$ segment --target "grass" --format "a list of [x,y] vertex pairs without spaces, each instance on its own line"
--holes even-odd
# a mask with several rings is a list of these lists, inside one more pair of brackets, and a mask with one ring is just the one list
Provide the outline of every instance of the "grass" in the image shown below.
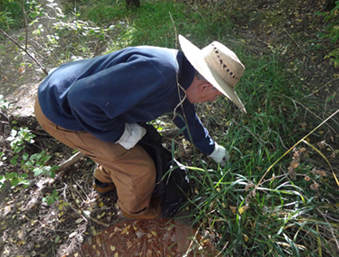
[[[227,4],[207,6],[202,0],[201,6],[171,1],[142,1],[141,8],[133,10],[125,10],[124,1],[109,2],[105,0],[86,0],[74,6],[68,6],[69,10],[77,9],[78,20],[87,21],[103,29],[113,24],[116,28],[113,34],[102,33],[103,38],[96,39],[108,47],[102,52],[110,52],[127,46],[148,45],[177,48],[175,37],[179,33],[184,35],[199,47],[203,47],[215,40],[225,43],[235,52],[247,68],[236,90],[246,107],[248,114],[243,114],[229,101],[223,99],[213,103],[199,104],[197,109],[202,120],[218,143],[225,146],[231,154],[230,164],[225,168],[221,168],[205,159],[196,159],[197,167],[191,168],[190,175],[194,193],[189,202],[197,226],[209,236],[224,256],[337,256],[339,249],[335,242],[338,238],[338,193],[337,186],[329,173],[325,176],[314,170],[328,170],[328,166],[319,153],[309,146],[299,144],[294,152],[290,152],[281,158],[287,151],[331,113],[333,109],[322,110],[324,103],[314,96],[314,87],[306,86],[302,79],[305,66],[294,57],[287,61],[281,50],[274,49],[261,55],[252,53],[237,37],[235,28],[237,19],[232,19]],[[88,39],[84,36],[78,44],[79,48],[74,44],[65,50],[72,52],[64,55],[70,56],[74,53],[85,56],[93,55],[92,48],[88,46]],[[325,125],[307,139],[313,146],[325,139],[325,135],[331,133],[331,129]],[[301,157],[297,163],[295,180],[289,176],[289,167],[298,152]],[[326,158],[330,159],[331,151],[321,150]],[[331,121],[331,127],[338,128],[336,121]],[[240,6],[231,6],[232,10],[239,10]],[[306,153],[301,151],[301,147],[306,147]]]

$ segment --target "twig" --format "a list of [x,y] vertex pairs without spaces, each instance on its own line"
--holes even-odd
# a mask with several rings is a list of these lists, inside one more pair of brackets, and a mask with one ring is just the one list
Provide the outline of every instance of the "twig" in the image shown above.
[[285,28],[283,28],[288,35],[294,42],[301,51],[303,51],[300,47],[299,45],[294,39],[288,32]]
[[44,67],[40,64],[38,60],[34,57],[26,50],[21,46],[13,39],[4,31],[0,28],[0,32],[4,35],[10,40],[23,51],[35,62],[46,75],[48,75],[48,73]]
[[89,215],[87,214],[83,211],[83,215],[82,216],[81,211],[76,210],[68,201],[66,196],[66,192],[67,184],[63,184],[65,185],[63,192],[64,199],[65,201],[71,209],[75,212],[82,218],[87,222],[88,220],[86,219],[89,219],[94,222],[100,225],[107,227],[111,226],[110,225],[99,221],[97,219],[93,218]]
[[[299,102],[293,99],[292,98],[285,95],[282,96],[286,96],[284,97],[288,98],[292,101],[300,105],[306,109],[304,110],[306,110],[312,114],[320,120],[322,120],[322,118],[317,115],[310,110],[305,106]],[[332,128],[328,123],[327,125],[335,134],[339,135],[336,131],[336,130]]]
[[63,170],[67,168],[85,156],[83,153],[79,152],[78,152],[72,156],[60,165],[60,167],[56,172],[58,173]]
[[178,47],[177,36],[177,32],[176,27],[174,21],[170,12],[169,13],[170,17],[172,21],[175,33],[175,46],[176,50]]
[[310,94],[306,96],[303,97],[306,98],[318,92],[323,88],[325,87],[334,80],[338,78],[332,78],[331,80],[326,83],[326,84],[319,88],[315,90]]
[[65,201],[71,209],[75,212],[83,219],[87,222],[88,220],[80,213],[82,212],[78,212],[68,201],[66,196],[66,192],[67,184],[64,183],[65,187],[64,185],[63,193],[64,199]]

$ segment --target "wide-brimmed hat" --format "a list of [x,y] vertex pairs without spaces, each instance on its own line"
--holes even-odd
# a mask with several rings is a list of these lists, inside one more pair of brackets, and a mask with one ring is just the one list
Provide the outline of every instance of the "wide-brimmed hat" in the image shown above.
[[246,109],[234,90],[235,86],[240,79],[245,69],[245,67],[240,61],[234,52],[222,44],[216,41],[213,42],[201,50],[198,48],[183,36],[179,34],[179,41],[183,52],[188,60],[197,71],[210,83],[219,91],[232,101],[246,113]]

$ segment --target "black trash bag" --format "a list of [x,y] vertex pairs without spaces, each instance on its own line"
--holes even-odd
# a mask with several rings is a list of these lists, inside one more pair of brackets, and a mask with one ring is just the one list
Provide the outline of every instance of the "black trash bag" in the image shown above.
[[145,149],[154,161],[157,173],[156,176],[156,183],[152,198],[161,198],[161,211],[162,209],[161,217],[166,218],[172,218],[185,201],[187,199],[187,195],[190,189],[190,183],[187,174],[186,168],[178,161],[173,158],[171,152],[162,146],[162,137],[152,125],[141,123],[139,125],[143,126],[147,131],[146,135],[137,143]]

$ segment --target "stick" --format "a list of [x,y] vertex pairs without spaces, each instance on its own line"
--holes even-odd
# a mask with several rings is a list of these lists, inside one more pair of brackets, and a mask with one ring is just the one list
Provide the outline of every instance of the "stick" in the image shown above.
[[57,171],[58,173],[63,170],[70,166],[85,156],[83,153],[79,152],[78,152],[72,156],[60,165],[60,167]]
[[40,64],[38,60],[31,55],[26,49],[21,46],[13,39],[4,31],[0,28],[0,32],[4,35],[10,40],[23,51],[35,62],[46,75],[48,75],[48,73],[44,67]]

